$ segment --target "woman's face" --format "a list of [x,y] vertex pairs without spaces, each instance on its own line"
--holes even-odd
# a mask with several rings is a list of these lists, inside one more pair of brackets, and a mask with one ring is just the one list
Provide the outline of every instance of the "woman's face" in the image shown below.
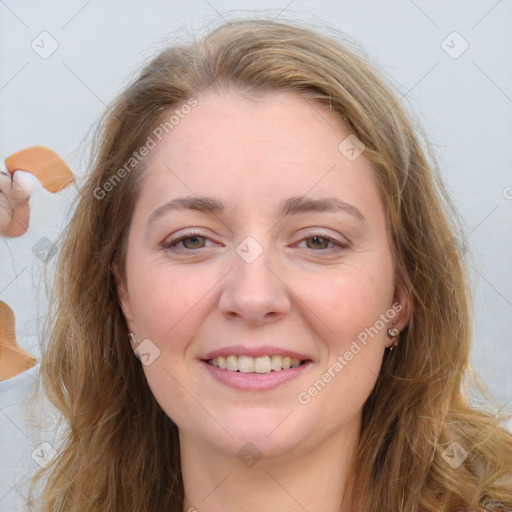
[[120,285],[121,304],[129,327],[140,342],[131,345],[139,353],[147,380],[156,400],[179,427],[181,439],[230,455],[253,449],[264,455],[299,454],[318,445],[339,442],[358,431],[362,408],[376,381],[385,348],[394,341],[387,336],[388,327],[403,328],[407,320],[406,296],[394,286],[394,271],[383,206],[369,165],[345,127],[326,108],[295,93],[285,92],[249,99],[227,92],[197,97],[197,105],[179,119],[149,153],[144,183],[132,219],[127,252],[127,286]]

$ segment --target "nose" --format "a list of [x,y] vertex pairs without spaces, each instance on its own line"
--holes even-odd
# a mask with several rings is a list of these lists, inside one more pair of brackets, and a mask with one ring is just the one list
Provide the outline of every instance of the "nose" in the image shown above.
[[264,250],[254,261],[245,259],[237,253],[233,257],[233,269],[226,277],[219,302],[219,307],[223,315],[231,319],[238,319],[249,324],[258,325],[276,321],[288,314],[291,308],[289,291],[286,285],[271,264],[268,251]]

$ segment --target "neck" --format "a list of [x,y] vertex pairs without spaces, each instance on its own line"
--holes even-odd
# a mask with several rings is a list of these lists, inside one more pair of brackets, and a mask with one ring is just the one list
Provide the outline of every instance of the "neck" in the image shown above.
[[182,471],[185,493],[184,512],[223,512],[227,510],[235,512],[254,512],[264,510],[278,510],[282,512],[327,512],[341,512],[349,509],[346,503],[342,509],[342,501],[347,474],[358,436],[360,421],[360,417],[355,421],[319,444],[313,449],[300,450],[304,443],[300,443],[291,453],[272,457],[264,457],[249,468],[235,456],[217,452],[209,446],[197,442],[180,433]]

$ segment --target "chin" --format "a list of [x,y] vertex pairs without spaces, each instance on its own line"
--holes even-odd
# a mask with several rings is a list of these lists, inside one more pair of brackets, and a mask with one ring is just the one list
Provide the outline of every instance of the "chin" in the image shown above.
[[[303,418],[299,418],[298,412],[291,409],[278,408],[272,409],[260,407],[252,407],[245,410],[238,408],[234,414],[215,418],[225,427],[229,434],[217,425],[217,428],[213,428],[208,424],[205,431],[203,424],[198,428],[198,422],[190,422],[190,426],[194,431],[189,433],[196,439],[200,438],[205,445],[229,456],[242,457],[246,455],[269,457],[280,457],[297,453],[297,448],[305,446],[305,442],[316,429],[314,422],[310,425]],[[187,432],[188,428],[184,426],[179,432]]]

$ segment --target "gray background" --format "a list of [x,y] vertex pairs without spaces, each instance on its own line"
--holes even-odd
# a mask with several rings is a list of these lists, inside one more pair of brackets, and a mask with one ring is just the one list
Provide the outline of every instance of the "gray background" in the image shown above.
[[[512,342],[510,332],[512,312],[512,69],[512,0],[420,1],[254,1],[196,0],[186,2],[168,1],[28,1],[0,0],[0,159],[31,145],[44,144],[60,154],[79,178],[85,170],[87,149],[84,139],[102,111],[150,57],[168,41],[190,32],[200,34],[223,18],[227,20],[246,15],[264,14],[283,20],[302,20],[311,25],[339,30],[370,54],[375,64],[399,87],[404,96],[401,103],[415,112],[433,144],[448,188],[465,224],[471,267],[471,282],[475,296],[473,364],[502,407],[512,399]],[[33,193],[31,222],[28,233],[19,239],[0,240],[0,297],[14,309],[17,319],[17,334],[19,345],[38,356],[40,352],[38,334],[45,317],[46,300],[42,277],[44,254],[64,225],[76,191],[72,188],[53,196],[40,187]],[[53,45],[59,45],[50,56],[46,55]]]

